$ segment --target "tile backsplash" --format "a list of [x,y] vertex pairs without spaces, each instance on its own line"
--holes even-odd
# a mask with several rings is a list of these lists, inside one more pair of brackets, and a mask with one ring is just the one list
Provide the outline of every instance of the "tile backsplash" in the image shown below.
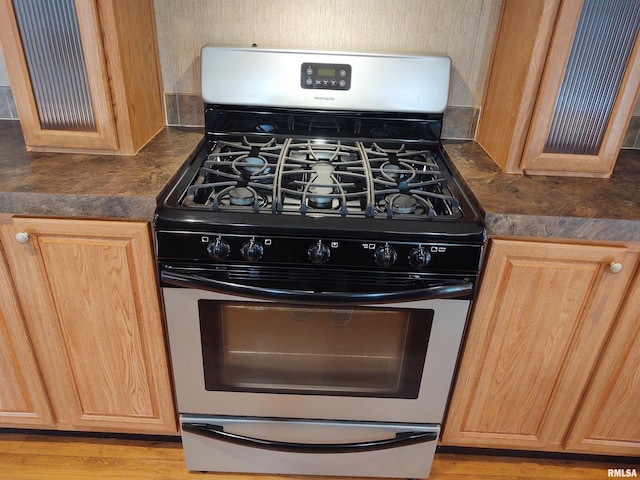
[[625,136],[621,147],[628,149],[640,149],[640,116],[633,116],[630,122]]
[[11,119],[18,120],[18,115],[17,110],[13,95],[10,86],[0,86],[0,119]]

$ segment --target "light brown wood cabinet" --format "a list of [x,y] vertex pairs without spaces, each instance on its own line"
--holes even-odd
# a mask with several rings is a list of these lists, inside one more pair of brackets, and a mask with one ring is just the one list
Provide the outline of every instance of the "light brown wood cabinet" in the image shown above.
[[59,0],[55,2],[33,2],[21,0],[0,0],[0,39],[27,149],[39,151],[75,151],[133,155],[161,130],[165,124],[162,100],[162,86],[157,45],[153,0]]
[[0,425],[7,427],[52,427],[54,422],[50,406],[33,348],[24,320],[16,292],[5,258],[3,249],[0,244],[0,386]]
[[603,2],[588,0],[504,0],[476,136],[476,140],[503,170],[510,173],[607,177],[611,174],[640,90],[640,17],[636,4],[622,0]]
[[[618,455],[640,455],[640,420],[636,406],[640,387],[638,379],[640,361],[639,282],[640,246],[597,245],[505,239],[492,239],[477,299],[473,309],[459,370],[444,427],[442,443],[446,445],[565,452],[587,452]],[[615,273],[617,264],[623,265],[622,271]]]
[[637,269],[634,281],[620,312],[619,318],[595,371],[566,440],[567,448],[572,451],[588,453],[594,453],[640,455],[640,416],[639,412],[640,390],[640,269]]
[[[149,224],[142,222],[7,217],[0,217],[0,236],[8,267],[1,270],[3,285],[11,280],[15,288],[2,296],[3,331],[0,335],[0,341],[16,344],[16,353],[7,356],[0,368],[9,375],[3,384],[1,424],[47,425],[64,430],[175,434],[177,430],[158,289],[156,285]],[[23,411],[34,410],[34,414],[11,421],[11,409]],[[15,233],[27,233],[26,243],[17,243]],[[9,336],[5,333],[8,328],[14,329]]]

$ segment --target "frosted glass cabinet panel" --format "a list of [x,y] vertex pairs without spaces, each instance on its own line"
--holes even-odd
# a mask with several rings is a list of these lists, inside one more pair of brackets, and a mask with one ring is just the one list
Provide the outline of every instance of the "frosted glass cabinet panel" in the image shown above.
[[13,0],[15,15],[19,30],[40,123],[43,129],[63,130],[96,131],[95,116],[93,111],[87,71],[74,1],[70,0]]
[[623,0],[603,2],[599,0],[585,0],[581,11],[572,46],[557,97],[550,129],[543,149],[543,153],[557,153],[597,155],[601,147],[609,120],[630,58],[640,25],[640,3],[636,0]]

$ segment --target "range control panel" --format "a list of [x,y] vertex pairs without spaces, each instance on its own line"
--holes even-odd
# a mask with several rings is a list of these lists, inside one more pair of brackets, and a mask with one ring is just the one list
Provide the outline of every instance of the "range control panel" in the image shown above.
[[214,233],[157,232],[158,246],[158,256],[164,260],[178,260],[203,262],[209,264],[239,263],[283,265],[321,265],[341,268],[356,267],[369,267],[403,271],[467,272],[475,272],[479,268],[482,249],[477,245],[438,244],[407,242],[380,242],[365,240],[319,237],[305,238]]
[[301,87],[305,89],[347,90],[349,90],[351,85],[351,66],[347,64],[304,63],[301,66]]

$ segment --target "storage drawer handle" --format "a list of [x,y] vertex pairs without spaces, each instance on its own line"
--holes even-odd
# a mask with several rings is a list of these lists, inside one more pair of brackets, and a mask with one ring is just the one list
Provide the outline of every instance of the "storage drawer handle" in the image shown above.
[[239,445],[263,449],[295,453],[329,454],[363,452],[394,448],[437,440],[437,432],[419,432],[413,431],[397,433],[394,438],[364,442],[333,444],[312,444],[276,441],[244,436],[224,431],[224,427],[220,425],[193,423],[182,423],[183,431]]

